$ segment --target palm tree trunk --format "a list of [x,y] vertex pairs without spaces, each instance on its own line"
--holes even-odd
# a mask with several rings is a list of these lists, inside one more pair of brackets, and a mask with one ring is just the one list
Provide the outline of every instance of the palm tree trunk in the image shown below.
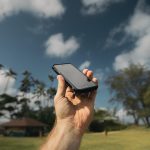
[[7,78],[6,85],[5,86],[3,94],[4,93],[5,95],[8,89],[9,82],[10,78],[8,77]]

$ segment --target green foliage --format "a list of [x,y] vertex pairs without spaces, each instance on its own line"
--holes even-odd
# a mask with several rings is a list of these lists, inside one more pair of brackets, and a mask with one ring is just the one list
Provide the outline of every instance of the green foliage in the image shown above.
[[94,111],[94,120],[102,120],[102,121],[106,119],[104,118],[111,116],[111,114],[106,110],[100,109],[98,109]]
[[31,73],[26,70],[25,72],[24,70],[23,74],[22,72],[23,78],[21,82],[21,86],[20,84],[19,90],[22,92],[26,92],[24,93],[30,92],[30,91],[34,84],[33,85],[33,80],[34,82],[32,75],[31,77]]
[[107,120],[101,121],[97,120],[93,120],[89,126],[88,130],[92,132],[96,132],[111,131],[117,131],[122,130],[127,128],[127,125],[125,125],[117,121],[111,120]]
[[131,64],[129,67],[122,70],[120,70],[113,75],[109,77],[108,78],[106,82],[108,86],[109,86],[112,93],[112,97],[110,101],[112,102],[116,102],[122,104],[129,114],[133,116],[135,120],[135,123],[138,124],[138,120],[141,119],[145,120],[145,122],[149,127],[150,125],[150,112],[149,114],[150,107],[149,103],[150,99],[149,90],[148,90],[150,86],[150,72],[148,69],[141,65],[137,65]]
[[0,65],[0,70],[4,67],[1,63]]
[[15,107],[17,103],[17,98],[9,95],[7,94],[1,94],[0,97],[0,116],[5,116],[5,112],[3,111],[7,111],[7,113],[11,113],[10,114],[11,119],[15,113],[15,108],[17,107]]
[[17,74],[18,73],[14,72],[11,68],[6,72],[5,76],[6,74],[6,77],[9,77],[16,78]]
[[105,130],[110,131],[117,131],[122,130],[127,128],[127,125],[125,125],[117,121],[111,120],[105,120],[104,122]]
[[[16,79],[17,73],[10,68],[11,69],[7,69],[2,73],[6,78],[7,79],[6,84],[4,88],[3,94],[4,93],[8,92],[7,91],[8,86],[9,84],[10,78]],[[0,70],[2,70],[6,68],[1,64],[0,65]]]
[[[19,86],[18,93],[20,93],[15,96],[11,96],[7,94],[5,94],[7,90],[7,88],[9,84],[9,79],[12,78],[16,79],[17,73],[15,72],[11,69],[8,70],[6,69],[5,75],[7,79],[8,79],[4,89],[4,93],[0,95],[0,118],[1,116],[5,117],[5,112],[6,110],[9,114],[11,118],[18,118],[27,117],[36,119],[50,125],[51,129],[53,125],[55,120],[54,108],[51,106],[50,101],[54,96],[56,92],[56,88],[51,85],[52,86],[47,87],[45,83],[39,80],[34,78],[31,73],[27,70],[25,70],[22,74],[22,79]],[[50,80],[50,83],[53,83],[55,78],[51,75],[48,75],[48,79]],[[33,98],[35,103],[36,109],[32,106],[31,105],[32,100],[33,102]],[[1,63],[0,65],[0,69],[1,71],[4,67]]]
[[102,132],[107,130],[108,131],[118,130],[125,129],[126,127],[126,126],[120,123],[115,116],[114,111],[110,111],[110,113],[108,110],[102,109],[98,109],[96,110],[95,110],[94,114],[94,118],[92,122],[91,122],[89,126],[89,130],[93,132]]
[[88,129],[90,130],[88,131],[95,132],[103,132],[105,129],[104,122],[102,122],[98,120],[93,120],[90,124]]
[[40,121],[49,125],[48,130],[48,131],[51,130],[54,125],[55,119],[55,112],[54,107],[46,107],[42,109],[38,111],[37,110],[37,114],[35,119],[39,120]]
[[50,87],[47,91],[48,94],[50,98],[53,98],[56,93],[56,88]]

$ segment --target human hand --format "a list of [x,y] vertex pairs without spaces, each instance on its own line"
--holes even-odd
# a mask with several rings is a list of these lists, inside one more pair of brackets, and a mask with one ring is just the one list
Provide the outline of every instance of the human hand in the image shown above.
[[[57,76],[58,82],[58,87],[56,95],[54,99],[54,103],[56,112],[56,124],[53,129],[50,133],[46,142],[43,146],[42,144],[41,150],[70,150],[70,149],[74,150],[78,150],[81,142],[82,136],[86,128],[89,124],[91,120],[93,114],[94,108],[94,103],[96,95],[96,91],[93,91],[89,93],[75,95],[72,89],[65,84],[65,82],[64,78],[60,75]],[[87,77],[97,84],[98,84],[97,79],[93,77],[93,72],[88,70],[89,69],[84,69],[83,72]]]
[[[82,135],[89,124],[92,118],[94,110],[94,103],[96,95],[96,90],[93,91],[88,93],[75,95],[73,90],[69,87],[67,87],[64,78],[60,75],[57,76],[58,82],[58,87],[56,95],[54,99],[55,110],[56,110],[57,123],[62,124],[67,126],[71,126],[74,128],[72,129],[78,130]],[[97,79],[93,77],[93,72],[87,69],[84,69],[83,72],[88,78],[97,84],[99,84],[98,83]]]

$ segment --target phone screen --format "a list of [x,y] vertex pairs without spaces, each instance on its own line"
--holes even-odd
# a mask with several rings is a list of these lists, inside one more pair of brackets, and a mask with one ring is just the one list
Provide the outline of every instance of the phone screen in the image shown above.
[[90,88],[96,86],[94,82],[90,81],[85,75],[74,66],[71,64],[63,64],[59,65],[54,65],[54,66],[57,70],[58,73],[62,75],[63,75],[63,76],[68,83],[72,83],[70,84],[73,85],[77,88],[79,89],[83,89]]

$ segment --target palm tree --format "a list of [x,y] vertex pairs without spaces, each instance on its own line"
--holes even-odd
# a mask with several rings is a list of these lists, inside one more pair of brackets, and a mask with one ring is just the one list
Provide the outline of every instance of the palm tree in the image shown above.
[[20,113],[19,111],[18,113],[19,117],[25,117],[23,116],[30,117],[28,116],[29,114],[30,109],[29,105],[30,101],[30,97],[29,98],[28,95],[29,93],[29,97],[31,92],[32,87],[34,86],[33,82],[33,78],[30,72],[26,70],[25,72],[24,70],[23,74],[22,72],[23,78],[21,82],[21,84],[19,88],[19,89],[21,93],[22,94],[17,96],[20,97],[20,101],[19,99],[18,103],[21,107]]
[[50,86],[47,90],[48,97],[49,105],[50,107],[50,100],[54,98],[54,96],[56,93],[56,89],[57,88],[53,87],[53,85],[55,78],[53,75],[49,74],[48,77],[48,78],[50,81]]
[[35,90],[34,92],[36,96],[38,99],[41,98],[43,98],[40,100],[42,100],[44,108],[46,105],[49,105],[45,103],[44,100],[47,96],[46,86],[44,82],[37,80],[35,80],[35,87],[36,85]]
[[[2,94],[1,96],[0,94],[0,118],[2,116],[6,118],[10,118],[5,115],[9,113],[11,119],[15,113],[16,108],[15,107],[15,106],[17,102],[17,98],[6,94]],[[7,110],[8,113],[6,113]]]
[[50,99],[51,101],[54,97],[56,93],[56,88],[52,87],[50,87],[47,91],[47,92],[49,99],[48,98],[50,104]]
[[5,94],[8,88],[10,79],[16,79],[17,73],[15,72],[11,69],[7,70],[5,73],[5,77],[7,78],[6,83],[4,90],[4,92]]
[[0,70],[2,70],[4,66],[1,64],[0,65]]
[[51,73],[49,76],[48,74],[48,79],[49,79],[51,83],[51,88],[53,86],[54,80],[55,79],[53,75],[52,77]]
[[[1,72],[2,70],[1,75],[5,76],[6,80],[6,85],[5,85],[3,93],[0,96],[0,116],[6,117],[7,118],[5,111],[9,112],[10,117],[12,118],[15,110],[15,106],[14,105],[16,104],[17,100],[17,98],[9,95],[7,94],[6,94],[9,84],[10,79],[12,78],[16,79],[17,74],[11,69],[7,70],[3,68],[5,67],[1,64],[0,65],[0,70]],[[8,106],[6,105],[9,104]]]
[[[5,87],[4,88],[3,94],[4,92],[5,94],[8,88],[10,79],[13,79],[11,78],[16,79],[17,73],[15,72],[10,68],[10,69],[2,72],[1,75],[3,75],[7,78]],[[0,66],[0,70],[3,70],[4,67],[1,63]]]
[[33,78],[30,72],[26,70],[27,71],[25,71],[21,74],[24,76],[22,82],[21,80],[21,85],[19,89],[20,89],[21,92],[25,93],[29,93],[33,85]]

